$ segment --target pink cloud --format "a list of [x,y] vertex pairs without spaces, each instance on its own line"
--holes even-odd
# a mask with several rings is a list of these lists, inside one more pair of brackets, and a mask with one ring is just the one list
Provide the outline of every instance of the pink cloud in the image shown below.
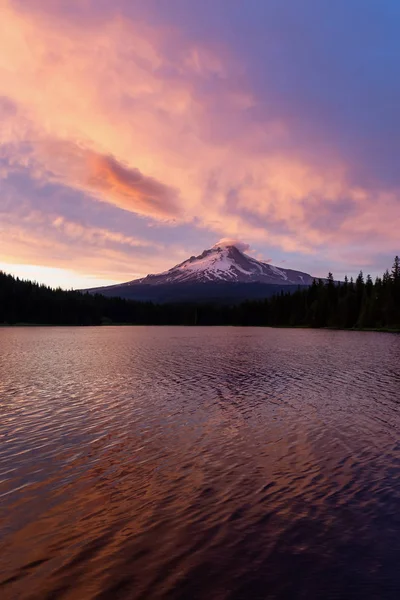
[[250,245],[238,239],[226,238],[221,238],[215,245],[215,247],[220,246],[234,246],[239,250],[242,252],[246,252],[250,249]]
[[163,268],[170,268],[169,259],[179,263],[185,256],[174,248],[169,248],[167,257],[163,244],[150,243],[144,239],[136,238],[103,228],[89,226],[55,214],[45,214],[32,210],[17,219],[12,215],[0,212],[1,262],[11,264],[40,265],[53,268],[71,269],[71,264],[76,272],[88,273],[97,278],[117,282],[143,276],[158,269],[161,254],[164,258]]
[[177,215],[176,191],[153,178],[144,176],[138,169],[126,167],[112,157],[93,154],[90,159],[90,170],[87,182],[90,189],[98,190],[104,196],[111,195],[114,199],[116,205],[141,214],[165,217]]
[[118,207],[140,214],[160,219],[165,219],[177,216],[181,212],[179,208],[178,191],[164,184],[153,177],[146,176],[139,169],[124,164],[111,155],[104,155],[71,142],[52,140],[47,140],[34,146],[32,159],[46,170],[39,175],[85,191],[100,199],[111,203]]
[[[373,253],[372,242],[389,251],[398,244],[399,202],[397,189],[369,189],[367,184],[354,184],[351,175],[352,165],[326,147],[317,158],[303,139],[300,145],[286,116],[269,115],[247,80],[242,65],[233,60],[226,48],[195,43],[175,29],[152,25],[138,12],[135,19],[98,13],[93,20],[81,3],[33,2],[18,3],[2,0],[2,18],[0,22],[0,96],[5,97],[0,139],[8,164],[2,176],[15,167],[26,168],[34,179],[61,183],[114,206],[161,221],[193,222],[219,236],[262,244],[311,255],[324,248],[327,257],[355,244],[366,253]],[[265,111],[261,125],[248,116],[252,108]],[[77,9],[84,13],[85,18],[73,18]],[[351,210],[341,210],[344,199]],[[16,235],[14,244],[24,243]]]

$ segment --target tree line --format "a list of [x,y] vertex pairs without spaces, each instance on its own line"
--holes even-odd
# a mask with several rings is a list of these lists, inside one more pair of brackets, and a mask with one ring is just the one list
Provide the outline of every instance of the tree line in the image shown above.
[[117,298],[107,298],[101,295],[55,289],[29,281],[22,280],[0,272],[0,324],[94,325],[123,323],[141,325],[217,325],[326,327],[348,329],[400,329],[400,259],[396,256],[391,271],[387,270],[382,277],[377,277],[375,281],[361,272],[355,280],[346,278],[338,284],[330,272],[326,280],[315,280],[311,286],[292,292],[281,291],[269,298],[243,302],[239,304],[224,305],[213,303],[187,303],[160,304]]

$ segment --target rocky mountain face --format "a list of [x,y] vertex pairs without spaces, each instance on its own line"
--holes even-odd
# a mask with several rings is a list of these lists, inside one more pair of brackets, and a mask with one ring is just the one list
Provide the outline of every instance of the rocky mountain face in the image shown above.
[[314,279],[308,274],[288,269],[279,268],[251,257],[240,251],[237,247],[216,245],[197,256],[193,256],[169,270],[159,274],[149,275],[141,279],[131,281],[123,285],[138,284],[158,285],[176,283],[242,282],[258,282],[285,285],[310,285]]
[[[148,275],[143,278],[111,286],[89,290],[109,296],[119,296],[127,298],[159,300],[167,293],[169,300],[173,300],[177,297],[187,299],[198,297],[203,299],[209,297],[220,297],[230,293],[237,296],[240,290],[240,299],[266,296],[282,288],[287,289],[299,286],[311,285],[313,277],[306,273],[274,266],[268,263],[256,259],[246,254],[233,245],[224,245],[218,244],[213,247],[204,251],[198,256],[193,256],[181,263],[162,273]],[[249,286],[245,284],[260,284]]]

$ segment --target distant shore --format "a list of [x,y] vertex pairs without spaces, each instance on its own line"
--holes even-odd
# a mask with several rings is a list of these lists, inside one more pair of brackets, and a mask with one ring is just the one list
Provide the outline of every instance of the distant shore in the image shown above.
[[13,324],[1,323],[0,328],[20,328],[24,327],[28,328],[45,327],[77,327],[81,328],[92,327],[100,328],[105,327],[192,327],[204,328],[205,327],[234,327],[272,329],[307,329],[311,330],[359,332],[387,333],[396,334],[400,334],[400,328],[349,328],[327,327],[314,327],[306,325],[280,326],[258,325],[215,324],[206,325],[184,324],[155,324],[119,323],[87,324],[81,324],[73,325],[69,324],[29,323],[17,323]]
[[355,282],[346,278],[343,284],[337,285],[331,273],[326,281],[314,281],[311,286],[286,293],[277,289],[275,294],[261,299],[253,299],[237,302],[232,299],[223,302],[219,299],[211,298],[207,300],[201,295],[196,302],[181,301],[156,303],[70,291],[56,290],[28,281],[22,281],[12,276],[0,272],[0,322],[25,326],[41,325],[102,326],[140,325],[221,326],[333,329],[351,331],[360,331],[400,333],[400,259],[396,256],[391,273],[387,272],[373,283],[370,277],[364,278],[361,271]]

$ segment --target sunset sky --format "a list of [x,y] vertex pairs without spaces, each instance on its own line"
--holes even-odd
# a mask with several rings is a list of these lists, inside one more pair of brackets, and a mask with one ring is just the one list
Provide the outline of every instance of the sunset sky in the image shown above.
[[337,278],[363,271],[375,275],[389,267],[400,247],[400,1],[391,0],[0,0],[0,270],[67,288],[124,281],[166,269],[228,237],[249,243],[253,256],[321,277],[331,270]]

